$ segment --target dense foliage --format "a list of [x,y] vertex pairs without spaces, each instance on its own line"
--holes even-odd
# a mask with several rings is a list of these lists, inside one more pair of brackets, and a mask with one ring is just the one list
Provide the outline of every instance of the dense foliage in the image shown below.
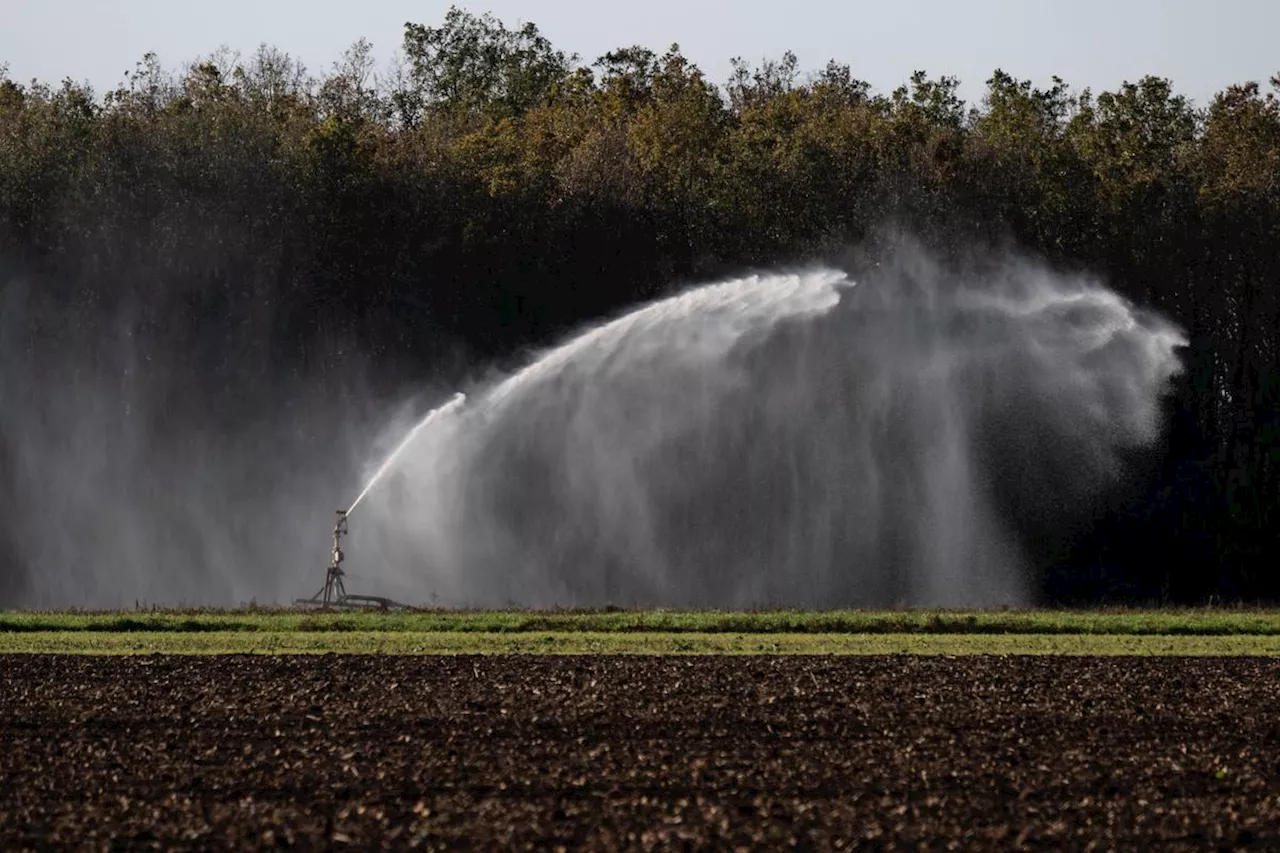
[[[274,377],[321,373],[343,351],[359,350],[392,381],[460,359],[507,359],[574,326],[689,281],[751,266],[873,250],[888,225],[911,232],[945,253],[1008,244],[1099,275],[1122,293],[1175,319],[1188,332],[1187,368],[1171,402],[1168,438],[1135,492],[1125,494],[1043,581],[1051,598],[1280,599],[1280,226],[1280,98],[1255,82],[1232,86],[1199,109],[1154,76],[1099,94],[1072,91],[1060,80],[1045,91],[997,70],[978,108],[959,100],[956,79],[918,74],[890,94],[876,94],[843,64],[803,76],[793,55],[754,68],[737,61],[731,81],[716,87],[674,47],[662,56],[638,47],[621,48],[588,65],[553,48],[531,23],[516,29],[453,9],[439,26],[406,25],[401,64],[377,74],[369,44],[359,41],[320,79],[280,52],[265,47],[247,60],[221,53],[170,74],[149,55],[118,89],[100,94],[78,84],[19,83],[0,73],[0,288],[36,281],[21,331],[33,346],[66,346],[90,361],[122,323],[144,359],[152,352],[216,395],[234,387],[269,388]],[[0,439],[0,498],[5,499],[6,449]]]

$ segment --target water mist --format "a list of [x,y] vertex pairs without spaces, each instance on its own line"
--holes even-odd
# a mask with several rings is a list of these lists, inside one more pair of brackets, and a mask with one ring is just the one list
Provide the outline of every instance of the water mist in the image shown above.
[[696,288],[585,331],[498,384],[479,389],[405,443],[396,462],[364,500],[350,551],[390,583],[452,605],[885,606],[986,606],[1029,603],[1028,562],[1010,516],[1020,511],[1068,515],[1082,501],[1120,476],[1119,453],[1159,437],[1159,397],[1178,368],[1179,331],[1095,283],[1014,261],[960,273],[945,269],[912,250],[853,280],[834,268],[751,276]]

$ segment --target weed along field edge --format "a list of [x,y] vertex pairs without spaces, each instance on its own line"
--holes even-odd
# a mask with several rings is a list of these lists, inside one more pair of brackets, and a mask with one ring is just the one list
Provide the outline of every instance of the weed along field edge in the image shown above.
[[510,633],[881,634],[1259,635],[1280,637],[1280,610],[1261,609],[1041,610],[1006,611],[928,610],[890,611],[844,610],[818,611],[792,610],[729,611],[705,610],[440,610],[311,612],[288,609],[195,609],[89,611],[0,611],[0,634],[27,632],[371,632]]
[[0,653],[75,654],[322,654],[435,655],[473,654],[632,655],[955,655],[1162,656],[1280,656],[1280,636],[1235,635],[960,634],[796,634],[533,632],[515,633],[382,631],[304,632],[63,632],[0,633]]
[[1256,610],[1118,611],[906,611],[760,611],[443,611],[312,613],[283,610],[179,610],[148,612],[0,612],[0,653],[151,654],[639,654],[643,655],[758,654],[879,655],[887,654],[1182,655],[1280,655],[1280,612]]

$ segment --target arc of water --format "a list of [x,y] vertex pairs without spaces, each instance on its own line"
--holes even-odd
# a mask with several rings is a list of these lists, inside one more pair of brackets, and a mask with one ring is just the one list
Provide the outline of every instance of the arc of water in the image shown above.
[[466,395],[459,391],[449,402],[428,412],[420,422],[414,427],[410,431],[396,448],[386,458],[368,481],[364,488],[352,503],[346,514],[349,515],[393,465],[396,460],[422,430],[440,417],[449,413],[460,407],[466,401]]

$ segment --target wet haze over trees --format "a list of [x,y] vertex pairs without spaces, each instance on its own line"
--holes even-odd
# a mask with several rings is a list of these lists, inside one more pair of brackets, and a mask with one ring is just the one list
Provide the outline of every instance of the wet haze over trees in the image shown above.
[[[1176,320],[1189,339],[1161,447],[1133,459],[1134,475],[1066,545],[1045,555],[1041,592],[1053,601],[1280,599],[1280,172],[1280,78],[1231,86],[1205,105],[1191,105],[1164,79],[1148,77],[1106,92],[1074,91],[1064,81],[1042,90],[999,70],[978,105],[959,101],[956,79],[920,72],[892,93],[876,93],[839,61],[810,72],[790,53],[757,66],[737,61],[732,79],[717,86],[679,53],[623,47],[593,61],[561,54],[530,23],[516,29],[454,9],[439,25],[406,24],[400,62],[379,66],[368,43],[358,41],[331,69],[315,75],[270,47],[246,57],[219,53],[174,72],[147,56],[115,91],[0,78],[0,355],[6,360],[3,408],[34,407],[55,381],[63,394],[84,376],[170,391],[150,418],[200,423],[226,447],[253,427],[263,406],[305,405],[278,389],[304,383],[338,406],[353,387],[374,395],[478,364],[506,364],[590,320],[689,284],[746,268],[819,260],[868,264],[894,233],[909,233],[943,255],[1006,246],[1097,275],[1128,298]],[[0,432],[0,604],[20,598],[23,582],[22,441],[11,414]],[[51,370],[54,353],[81,367]],[[146,452],[189,453],[177,442]]]

